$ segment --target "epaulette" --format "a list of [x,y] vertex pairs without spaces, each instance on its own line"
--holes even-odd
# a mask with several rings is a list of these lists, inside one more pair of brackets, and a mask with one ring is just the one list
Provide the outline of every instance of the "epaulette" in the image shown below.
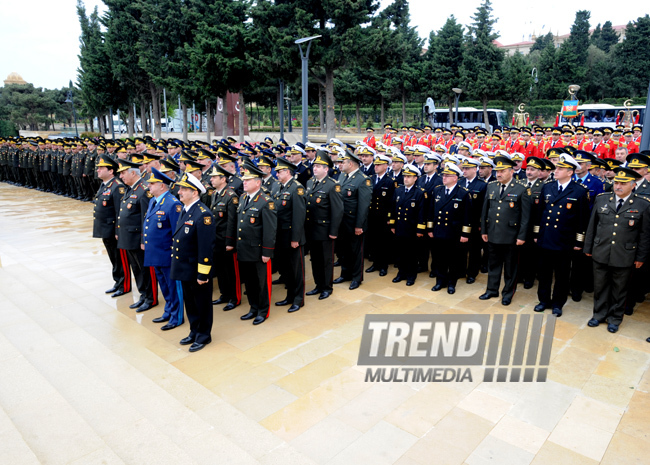
[[470,192],[469,191],[466,187],[462,186],[460,186],[461,188],[462,189],[466,191],[466,192]]
[[588,186],[585,185],[581,183],[575,183],[577,184],[584,188],[584,189],[589,190]]
[[487,184],[491,184],[498,183],[498,181],[496,180],[492,180],[494,181],[491,181]]
[[[604,195],[612,195],[612,193],[610,192],[603,192],[598,194],[597,193],[597,197]],[[635,193],[634,195],[636,195]]]
[[207,211],[206,209],[201,206],[199,206],[201,212],[203,213]]

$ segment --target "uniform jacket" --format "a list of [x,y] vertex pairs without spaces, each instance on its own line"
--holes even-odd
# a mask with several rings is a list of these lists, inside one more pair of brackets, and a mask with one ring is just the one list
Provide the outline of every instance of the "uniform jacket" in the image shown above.
[[405,186],[399,186],[395,191],[389,221],[390,227],[395,229],[396,236],[400,237],[415,238],[417,233],[424,234],[426,229],[425,213],[428,201],[427,193],[421,188],[414,186],[407,192]]
[[480,232],[481,222],[481,215],[487,187],[487,183],[483,181],[477,174],[471,182],[467,183],[467,181],[464,177],[461,183],[459,180],[459,184],[467,189],[471,200],[470,222],[472,227],[472,234],[477,234]]
[[280,191],[281,183],[271,175],[268,179],[264,180],[262,184],[262,188],[266,194],[270,196],[274,200]]
[[285,187],[280,184],[280,190],[275,200],[275,204],[277,215],[277,227],[276,248],[291,248],[291,242],[298,242],[301,246],[306,243],[305,227],[306,213],[305,190],[303,186],[299,184],[297,180],[291,179]]
[[343,202],[341,192],[341,186],[335,181],[328,177],[323,178],[320,182],[314,177],[308,181],[305,193],[306,197],[306,234],[308,240],[317,240],[319,241],[328,240],[330,235],[337,237],[343,214]]
[[312,178],[313,174],[311,167],[304,163],[300,163],[296,171],[295,172],[295,176],[299,183],[304,186],[307,186],[308,181]]
[[148,209],[145,216],[143,237],[145,246],[144,261],[144,266],[151,266],[170,267],[171,263],[172,241],[172,235],[175,229],[183,207],[180,201],[175,198],[170,192],[166,192],[157,204],[155,198],[151,198],[149,204]]
[[[369,222],[373,224],[377,222],[383,225],[387,225],[392,205],[395,190],[397,186],[396,182],[386,173],[385,173],[381,180],[378,180],[378,175],[374,174],[372,177],[373,186],[371,203],[369,211]],[[370,231],[371,235],[374,231]]]
[[142,228],[148,207],[151,194],[144,187],[142,177],[132,187],[127,187],[124,195],[121,200],[119,214],[117,219],[118,231],[118,248],[128,250],[139,249],[142,242]]
[[579,184],[571,180],[562,193],[558,193],[558,182],[548,183],[543,186],[538,203],[535,208],[533,233],[537,240],[537,245],[544,249],[569,252],[575,247],[583,248],[585,235],[589,220],[589,205],[588,192],[585,186]]
[[228,186],[232,188],[239,197],[243,194],[243,182],[239,176],[235,175],[234,175],[229,178],[228,182]]
[[119,212],[122,197],[127,189],[125,186],[114,177],[106,185],[102,184],[96,195],[94,202],[93,227],[93,237],[100,238],[110,238],[115,236],[117,232],[117,219]]
[[634,188],[633,193],[637,195],[645,197],[650,199],[650,182],[648,182],[645,178],[638,186]]
[[372,195],[372,180],[357,169],[350,177],[346,175],[340,183],[344,214],[343,215],[342,226],[348,231],[353,233],[355,228],[360,228],[367,232],[368,227],[368,216]]
[[233,189],[226,185],[220,193],[215,190],[212,195],[211,204],[211,211],[214,217],[216,235],[215,242],[215,247],[219,247],[223,248],[227,246],[235,246],[237,235],[237,210],[239,203],[239,199]]
[[208,208],[199,201],[191,206],[187,212],[182,207],[172,238],[171,279],[182,281],[208,280],[211,275],[213,248],[215,237],[215,230],[214,219]]
[[586,235],[584,250],[585,254],[591,254],[594,261],[606,265],[617,267],[632,267],[635,261],[646,262],[650,248],[650,201],[633,193],[616,213],[616,195],[604,193],[596,198]]
[[445,194],[446,188],[444,185],[438,186],[434,189],[429,216],[427,219],[427,229],[433,233],[435,239],[457,240],[461,237],[469,237],[472,230],[471,217],[471,198],[468,190],[456,184],[448,196]]
[[488,235],[488,241],[497,244],[515,244],[517,240],[525,240],[529,222],[531,209],[531,198],[525,186],[513,178],[501,197],[500,192],[501,183],[496,181],[488,184],[481,217],[481,233]]
[[262,257],[273,257],[275,245],[277,225],[277,218],[274,201],[260,189],[250,200],[246,206],[248,194],[244,193],[240,198],[237,213],[237,243],[236,248],[239,261],[261,261]]
[[588,173],[586,178],[583,183],[583,181],[576,178],[574,179],[580,184],[584,184],[588,188],[589,192],[590,208],[593,206],[593,202],[595,199],[595,197],[604,191],[604,182],[599,178]]

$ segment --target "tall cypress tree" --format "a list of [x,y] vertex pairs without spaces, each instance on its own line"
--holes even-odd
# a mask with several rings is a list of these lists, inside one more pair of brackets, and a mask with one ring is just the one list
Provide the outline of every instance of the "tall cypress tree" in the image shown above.
[[616,46],[613,51],[616,63],[616,73],[612,76],[617,94],[632,97],[646,95],[650,78],[650,16],[646,15],[633,22],[628,23],[626,30],[625,40]]

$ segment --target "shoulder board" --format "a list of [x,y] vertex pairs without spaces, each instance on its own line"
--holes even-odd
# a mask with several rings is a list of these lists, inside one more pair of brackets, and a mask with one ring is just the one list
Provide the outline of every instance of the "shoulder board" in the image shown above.
[[587,190],[589,189],[588,186],[584,185],[585,184],[577,183],[576,181],[576,184]]
[[498,182],[497,180],[492,180],[494,181],[491,181],[487,184],[494,184]]
[[199,206],[201,212],[203,213],[207,211],[206,209],[201,206]]
[[[597,198],[598,197],[605,195],[612,195],[612,193],[610,192],[604,192],[597,194]],[[635,194],[634,194],[635,196],[637,195]]]
[[468,189],[466,187],[462,186],[460,186],[461,188],[462,189],[467,192],[468,192]]

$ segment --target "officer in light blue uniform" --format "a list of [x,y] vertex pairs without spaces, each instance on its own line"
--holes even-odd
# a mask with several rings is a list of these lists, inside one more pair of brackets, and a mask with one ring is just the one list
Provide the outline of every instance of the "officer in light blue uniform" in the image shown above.
[[149,180],[149,190],[153,196],[150,201],[144,221],[143,233],[144,251],[144,265],[153,267],[165,301],[164,313],[161,317],[155,318],[153,322],[159,323],[168,322],[160,329],[168,330],[183,324],[183,302],[182,289],[180,281],[172,280],[170,275],[172,250],[172,236],[182,210],[182,204],[174,197],[169,188],[173,180],[153,167]]

